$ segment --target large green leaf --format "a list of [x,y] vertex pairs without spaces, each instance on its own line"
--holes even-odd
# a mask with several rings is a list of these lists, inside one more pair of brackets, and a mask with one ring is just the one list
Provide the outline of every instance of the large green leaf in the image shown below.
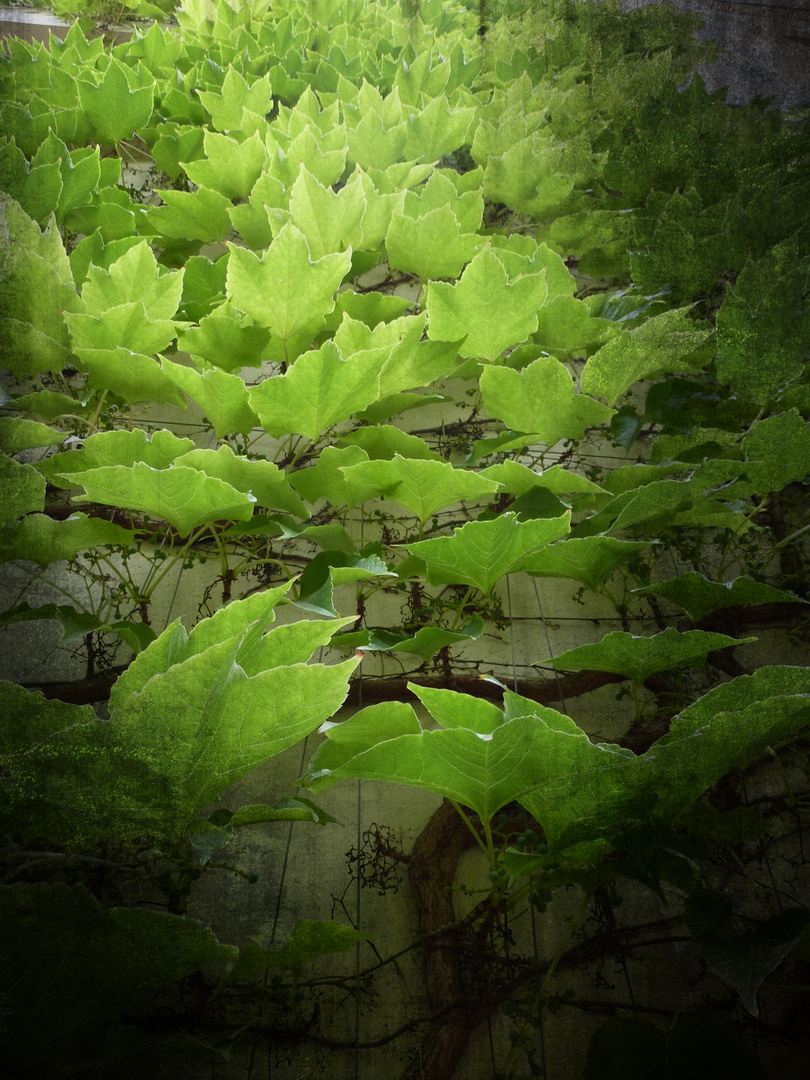
[[780,491],[790,483],[805,480],[810,472],[810,423],[804,422],[797,409],[792,409],[787,412],[772,416],[752,427],[743,442],[746,459],[744,471],[751,483],[755,492],[762,495]]
[[127,250],[106,269],[91,264],[82,288],[82,297],[87,313],[100,319],[108,309],[135,302],[142,302],[149,321],[170,320],[177,311],[183,291],[184,270],[161,273],[154,255],[147,242],[143,240]]
[[742,397],[764,404],[773,400],[777,392],[801,374],[810,345],[810,315],[806,304],[808,264],[799,260],[798,242],[795,236],[772,248],[759,262],[749,262],[740,273],[733,290],[729,292],[717,314],[718,345],[717,362],[717,377]]
[[[8,525],[24,515],[44,509],[45,491],[45,480],[32,466],[20,464],[3,453],[0,457],[0,479],[3,491],[3,500],[0,509],[0,528]],[[4,532],[0,537],[0,551],[3,551]]]
[[533,520],[519,523],[515,514],[507,512],[493,521],[471,522],[454,531],[454,536],[421,541],[405,545],[408,550],[427,564],[429,580],[434,584],[468,584],[488,594],[502,575],[518,570],[530,555],[568,532],[570,525],[570,513],[555,519]]
[[467,499],[476,499],[496,492],[500,485],[475,473],[456,468],[448,462],[412,459],[395,454],[392,460],[373,460],[344,468],[349,501],[358,504],[381,495],[407,508],[424,524],[438,510]]
[[56,520],[43,514],[30,514],[0,533],[0,562],[12,560],[29,560],[37,563],[43,568],[54,562],[73,559],[78,553],[95,548],[130,544],[135,536],[134,532],[104,519],[77,513],[64,520]]
[[349,497],[343,468],[368,460],[368,454],[359,446],[350,446],[342,448],[327,446],[321,452],[315,465],[293,472],[290,476],[290,485],[308,502],[313,505],[323,498],[334,504],[338,505],[347,503]]
[[269,78],[266,74],[249,84],[235,66],[229,65],[219,93],[198,90],[198,97],[212,118],[212,124],[219,131],[225,132],[241,130],[244,109],[263,116],[270,111],[272,106],[271,90]]
[[207,475],[217,477],[239,491],[253,496],[259,506],[286,511],[301,518],[309,517],[305,505],[292,489],[285,475],[274,463],[264,460],[254,460],[238,456],[226,445],[216,450],[193,450],[177,459],[176,465],[198,469]]
[[106,145],[115,145],[124,139],[128,139],[139,128],[146,126],[152,115],[154,92],[154,82],[150,79],[148,85],[134,86],[133,72],[112,55],[109,65],[97,84],[81,78],[76,81],[82,110]]
[[605,635],[599,643],[581,646],[565,652],[550,660],[554,667],[565,670],[590,670],[616,672],[640,683],[654,673],[686,666],[702,666],[711,651],[757,640],[753,638],[737,638],[695,630],[682,633],[671,627],[649,638],[635,636],[625,632],[615,632]]
[[545,273],[530,274],[510,283],[504,264],[489,245],[476,255],[456,284],[433,282],[427,287],[425,304],[429,319],[428,334],[431,339],[449,341],[467,336],[459,351],[462,356],[495,361],[505,349],[525,341],[537,328],[537,311],[546,300],[547,288]]
[[416,219],[398,211],[393,213],[386,237],[386,248],[390,265],[407,273],[414,274],[423,280],[458,277],[465,265],[470,262],[486,243],[483,237],[474,233],[461,233],[459,220],[448,203]]
[[302,663],[265,670],[249,677],[236,661],[243,639],[222,641],[172,667],[164,674],[155,675],[137,692],[119,701],[110,718],[117,742],[155,778],[153,789],[142,790],[143,829],[182,838],[201,809],[247,772],[305,737],[340,707],[348,691],[348,679],[360,658],[329,667]]
[[55,456],[40,464],[40,468],[53,483],[63,470],[72,473],[113,465],[131,466],[141,461],[157,469],[166,469],[179,456],[192,450],[194,445],[191,439],[179,437],[167,429],[159,429],[149,434],[140,427],[132,430],[117,430],[96,433],[84,440],[81,450],[71,450]]
[[361,224],[366,208],[366,200],[360,173],[356,172],[350,181],[337,192],[321,184],[303,165],[290,193],[290,220],[306,239],[313,260],[318,260],[329,254],[346,250],[350,247],[357,248],[362,238]]
[[591,589],[596,589],[611,577],[616,569],[648,546],[648,542],[634,542],[620,541],[611,537],[594,536],[581,538],[570,538],[561,543],[550,546],[528,557],[520,568],[533,576],[568,578],[581,582]]
[[[307,786],[317,793],[342,778],[374,779],[409,785],[435,792],[469,807],[486,822],[506,804],[520,798],[544,779],[537,766],[544,756],[542,747],[547,726],[535,716],[526,716],[506,723],[485,734],[461,726],[389,738],[359,752],[344,763],[330,768],[324,766],[324,757],[314,756],[305,779]],[[584,742],[592,746],[582,733]]]
[[633,590],[640,594],[654,593],[674,602],[689,613],[696,621],[715,611],[731,606],[773,603],[803,602],[801,598],[793,594],[747,577],[740,577],[728,582],[712,582],[699,572],[691,571],[676,578]]
[[109,707],[114,708],[129,696],[140,692],[153,675],[166,673],[172,665],[199,654],[215,644],[228,640],[234,640],[255,624],[261,634],[275,619],[274,609],[284,599],[292,584],[288,582],[275,588],[258,592],[242,600],[234,601],[222,607],[211,617],[200,621],[187,634],[180,619],[175,620],[158,639],[133,661],[112,687]]
[[344,926],[334,921],[316,921],[297,919],[287,941],[281,943],[264,945],[253,939],[240,950],[238,960],[228,968],[225,978],[226,983],[241,979],[250,979],[269,968],[298,972],[308,963],[325,955],[348,952],[360,942],[370,940],[370,935]]
[[267,163],[267,148],[257,132],[247,139],[240,142],[218,132],[206,131],[204,137],[204,157],[195,161],[182,163],[186,174],[199,187],[215,191],[229,199],[247,198]]
[[588,427],[597,426],[607,421],[614,412],[592,398],[576,392],[573,381],[565,366],[553,357],[544,357],[536,360],[520,372],[506,367],[485,367],[481,375],[480,386],[488,412],[503,421],[508,427],[517,432],[533,433],[537,440],[552,444],[563,438],[574,440],[580,439]]
[[185,241],[215,242],[224,240],[231,233],[231,219],[229,215],[230,201],[223,194],[202,186],[193,192],[169,189],[158,192],[165,205],[148,209],[147,215],[148,223],[165,236]]
[[684,711],[673,722],[669,733],[655,743],[647,755],[654,763],[657,798],[655,816],[671,820],[678,815],[708,787],[731,770],[744,768],[771,745],[797,734],[810,723],[810,684],[807,668],[762,668],[752,676],[744,676],[717,687]]
[[253,318],[257,325],[269,328],[286,341],[297,332],[318,324],[319,319],[332,311],[335,305],[334,294],[351,266],[351,251],[331,253],[313,261],[305,236],[289,221],[281,230],[266,252],[260,257],[245,249],[231,246],[227,280],[227,294],[233,305]]
[[177,328],[171,320],[149,320],[143,303],[138,300],[104,309],[98,317],[90,314],[72,313],[65,315],[74,348],[81,358],[84,351],[114,350],[119,349],[148,356],[168,348],[176,336]]
[[0,421],[0,449],[3,453],[13,456],[27,449],[56,445],[64,441],[65,433],[58,432],[44,424],[38,422],[17,417],[1,416]]
[[302,355],[284,375],[265,380],[248,391],[250,404],[260,419],[261,424],[272,436],[279,437],[292,433],[308,436],[314,442],[326,430],[340,421],[347,419],[376,400],[379,395],[380,358],[372,351],[356,354],[344,360],[333,341],[329,340],[320,349]]
[[108,466],[76,473],[62,473],[63,478],[72,484],[83,485],[86,494],[76,497],[77,501],[88,501],[140,511],[156,518],[166,520],[184,537],[199,526],[222,518],[246,521],[252,516],[256,497],[238,491],[229,484],[195,469],[175,466],[168,469],[156,469],[143,462],[136,462],[132,467]]
[[582,373],[581,388],[584,393],[605,398],[612,407],[619,396],[637,381],[664,373],[689,371],[704,360],[692,356],[713,331],[709,326],[702,326],[687,318],[688,308],[679,308],[650,318],[635,329],[624,332],[614,337],[589,359]]
[[211,367],[199,372],[191,368],[170,362],[164,358],[161,365],[163,372],[193,400],[199,405],[212,425],[218,439],[237,433],[247,434],[258,425],[257,417],[248,404],[248,395],[244,382],[239,376]]
[[178,348],[189,353],[197,366],[203,370],[206,362],[226,371],[238,373],[241,368],[259,366],[271,336],[270,331],[262,327],[254,326],[250,320],[236,311],[230,303],[224,302],[200,319],[199,325],[180,331],[178,335]]

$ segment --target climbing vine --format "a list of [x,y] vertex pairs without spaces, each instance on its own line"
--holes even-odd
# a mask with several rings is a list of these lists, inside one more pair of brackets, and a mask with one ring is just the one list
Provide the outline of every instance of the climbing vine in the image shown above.
[[[408,852],[390,821],[371,826],[348,853],[352,887],[391,892],[408,880],[418,905],[423,958],[425,1012],[366,1048],[411,1039],[403,1077],[451,1077],[478,1025],[511,1024],[496,1075],[551,1075],[542,1026],[551,1016],[596,1014],[584,1076],[645,1076],[649,1061],[690,1062],[690,1076],[717,1075],[717,1052],[741,1075],[764,1076],[749,1035],[780,1037],[798,1005],[807,950],[806,866],[790,847],[806,822],[808,704],[806,558],[810,428],[806,118],[708,93],[695,68],[715,53],[694,39],[697,20],[662,6],[623,14],[614,2],[366,4],[360,0],[93,5],[66,0],[55,11],[83,16],[47,46],[7,39],[0,110],[2,453],[0,556],[8,573],[2,627],[45,621],[83,661],[73,684],[2,682],[2,914],[22,928],[0,953],[10,999],[8,1075],[33,1078],[128,1070],[199,1054],[215,1062],[306,1043],[322,1056],[364,1049],[333,1034],[326,1018],[331,995],[360,1003],[400,955],[353,925],[344,896],[329,921],[299,920],[288,936],[235,944],[187,916],[202,878],[228,873],[248,890],[264,872],[229,854],[244,833],[335,821],[315,800],[336,782],[378,780],[422,790],[445,800]],[[662,1009],[634,998],[631,966],[644,949],[690,942],[697,948],[690,1001]],[[295,789],[243,806],[238,781],[320,730]],[[566,895],[577,898],[549,955],[517,944],[516,919],[550,920]],[[477,849],[487,881],[461,917],[453,901],[459,859]],[[636,888],[671,903],[652,923],[618,918],[623,894]],[[349,975],[320,975],[314,961],[362,947],[372,959]],[[604,994],[589,999],[565,974],[585,965]],[[758,1010],[777,967],[781,988],[771,1024]],[[602,974],[609,963],[620,970],[626,994]],[[777,883],[772,858],[791,866]]]

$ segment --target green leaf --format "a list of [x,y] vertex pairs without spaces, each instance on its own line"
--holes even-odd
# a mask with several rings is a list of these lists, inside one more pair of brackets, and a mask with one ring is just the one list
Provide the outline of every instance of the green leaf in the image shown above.
[[420,734],[421,728],[413,708],[410,704],[395,701],[369,706],[354,713],[349,719],[339,722],[328,721],[320,728],[320,733],[328,736],[318,747],[310,761],[305,777],[298,782],[302,783],[308,778],[317,778],[339,767],[367,749],[382,741],[391,740],[405,734]]
[[373,460],[344,468],[349,501],[356,505],[381,495],[405,507],[417,516],[422,525],[438,510],[467,499],[476,499],[499,490],[498,484],[475,473],[456,468],[448,462],[412,459],[396,454],[392,460]]
[[169,361],[164,358],[161,364],[162,371],[194,401],[198,404],[213,427],[218,440],[235,433],[249,434],[258,424],[258,419],[248,403],[248,393],[243,380],[238,376],[210,367],[201,372]]
[[119,350],[120,342],[126,342],[126,347],[120,347],[119,355],[138,353],[148,356],[163,351],[173,342],[177,332],[174,322],[167,320],[149,320],[143,302],[135,301],[108,308],[98,317],[82,313],[70,313],[65,316],[76,353],[81,359],[85,351],[98,352]]
[[485,239],[474,233],[461,233],[459,220],[448,203],[416,219],[398,211],[393,213],[385,241],[389,264],[395,268],[415,275],[423,280],[458,277],[463,269],[485,245]]
[[272,107],[270,80],[266,74],[249,85],[241,73],[230,64],[225,74],[220,94],[202,90],[198,91],[198,97],[212,118],[213,127],[222,132],[241,130],[244,108],[263,116],[271,111]]
[[305,236],[289,221],[281,230],[267,251],[260,257],[242,248],[231,246],[227,280],[227,295],[236,308],[251,316],[258,325],[269,328],[285,341],[306,328],[317,325],[319,319],[332,311],[335,305],[334,294],[351,266],[351,251],[326,254],[321,259],[313,260]]
[[320,349],[302,355],[284,375],[265,380],[248,391],[250,404],[259,417],[262,427],[275,437],[295,433],[307,436],[314,442],[324,431],[375,401],[379,395],[379,357],[373,352],[356,354],[344,360],[333,341],[327,340]]
[[[106,269],[95,265],[90,265],[82,290],[82,298],[88,314],[101,319],[109,309],[137,302],[142,303],[147,319],[152,322],[171,320],[177,310],[182,296],[184,270],[161,273],[154,255],[147,242],[143,240],[129,248]],[[134,347],[129,340],[124,339],[129,347]],[[121,342],[112,342],[113,347]]]
[[798,596],[746,577],[740,577],[728,582],[712,582],[698,572],[691,571],[676,578],[633,590],[639,594],[653,593],[672,601],[688,612],[694,620],[698,621],[715,611],[734,606],[774,603],[796,603],[805,602]]
[[313,505],[323,498],[334,504],[338,505],[347,503],[348,495],[343,468],[369,459],[367,454],[360,446],[348,446],[341,449],[327,445],[321,452],[315,465],[293,472],[289,477],[292,487],[308,502]]
[[238,372],[244,366],[258,367],[271,336],[267,329],[253,325],[251,321],[236,311],[230,303],[224,302],[200,320],[199,326],[180,331],[178,335],[178,348],[189,353],[199,367],[198,360],[229,372]]
[[718,349],[716,362],[718,379],[742,397],[764,405],[775,398],[777,392],[802,373],[810,346],[810,315],[806,303],[808,264],[799,260],[798,241],[795,236],[773,247],[759,262],[748,261],[717,314]]
[[206,131],[203,142],[205,156],[192,162],[181,162],[188,177],[199,187],[215,191],[229,199],[246,199],[265,168],[267,161],[267,148],[257,132],[244,141],[237,141],[217,132]]
[[563,364],[552,356],[536,360],[520,372],[506,367],[485,367],[481,376],[480,385],[486,407],[490,414],[499,418],[514,431],[532,433],[537,439],[551,445],[562,438],[579,440],[587,428],[605,423],[612,414],[612,410],[591,398],[576,392],[572,378]]
[[113,465],[131,466],[138,462],[144,462],[156,469],[165,469],[179,456],[193,449],[193,441],[187,438],[180,438],[167,429],[158,429],[149,435],[142,429],[136,428],[130,431],[122,430],[97,433],[85,439],[81,450],[70,450],[55,456],[40,464],[40,471],[44,472],[51,482],[56,482],[61,471],[75,472]]
[[[0,457],[0,480],[2,484],[3,498],[0,508],[0,527],[1,529],[27,514],[45,509],[45,480],[33,466],[18,463],[3,453]],[[0,532],[0,551],[3,551],[3,542],[8,540],[7,534]]]
[[444,461],[440,455],[430,449],[425,441],[417,436],[407,434],[399,428],[389,425],[360,427],[339,439],[342,444],[361,447],[371,460],[391,460],[398,456],[414,460]]
[[362,651],[386,651],[416,655],[430,660],[441,649],[466,641],[479,639],[484,629],[484,622],[480,616],[476,615],[458,631],[451,631],[432,626],[424,627],[411,635],[398,635],[382,630],[365,630],[337,636],[333,640],[333,645]]
[[149,225],[165,236],[185,241],[218,242],[229,236],[232,227],[229,212],[230,202],[226,196],[208,188],[202,187],[193,192],[169,189],[158,191],[164,205],[147,210],[147,218]]
[[[0,963],[9,1003],[6,1051],[10,1067],[32,1067],[55,1076],[77,1052],[81,1058],[89,1041],[103,1040],[108,1021],[151,1000],[161,989],[211,963],[236,958],[236,947],[220,944],[210,930],[185,917],[138,907],[114,907],[103,910],[83,886],[17,884],[0,892],[3,924],[15,926],[15,934],[4,935],[0,951]],[[55,1038],[43,1041],[36,1036],[45,1022]]]
[[171,666],[203,652],[210,647],[224,640],[234,640],[256,624],[261,634],[275,620],[274,608],[283,601],[292,584],[291,580],[278,587],[258,592],[242,600],[232,602],[217,610],[214,615],[197,623],[188,634],[179,619],[175,620],[153,644],[133,661],[112,687],[109,707],[114,708],[132,694],[139,694],[152,676],[167,672]]
[[227,972],[225,979],[228,983],[238,980],[250,979],[269,968],[283,970],[300,971],[303,966],[324,955],[347,952],[356,946],[357,942],[370,940],[370,935],[341,925],[333,921],[322,922],[298,919],[295,923],[287,941],[282,944],[263,945],[253,938],[240,952],[238,959]]
[[290,193],[290,221],[303,234],[309,247],[311,258],[317,261],[329,254],[357,247],[361,240],[360,224],[366,209],[366,200],[360,173],[356,172],[350,180],[337,192],[321,184],[303,165]]
[[469,523],[459,529],[455,529],[453,537],[443,537],[404,545],[408,551],[426,562],[431,584],[453,584],[466,583],[488,594],[502,575],[518,570],[527,557],[568,532],[570,525],[570,514],[553,519],[518,522],[515,513],[506,513],[493,521]]
[[510,284],[505,266],[488,245],[479,252],[466,269],[459,282],[453,285],[434,282],[427,287],[425,304],[429,319],[428,334],[431,339],[448,341],[467,336],[459,350],[462,356],[495,361],[504,350],[529,338],[537,329],[537,312],[547,298],[546,273],[530,274]]
[[615,632],[605,635],[599,643],[583,646],[567,651],[548,661],[560,670],[589,670],[615,672],[640,683],[654,673],[687,666],[703,666],[710,651],[751,642],[756,638],[737,638],[695,630],[682,633],[671,627],[649,638],[639,637],[623,632]]
[[43,568],[52,563],[72,559],[81,552],[94,548],[130,544],[135,536],[134,532],[101,518],[90,518],[77,512],[61,522],[42,514],[31,514],[0,533],[0,561],[25,560],[36,562]]
[[737,991],[743,1004],[751,1015],[758,1016],[757,992],[762,982],[781,962],[800,937],[810,921],[810,911],[806,908],[788,908],[757,926],[753,932],[739,933],[734,922],[730,905],[722,902],[727,900],[710,892],[699,891],[688,898],[683,918],[698,943],[708,964],[730,985]]
[[185,400],[179,389],[163,370],[158,362],[151,356],[120,348],[77,349],[81,356],[81,367],[88,372],[87,386],[93,389],[110,390],[129,404],[148,402],[185,408]]
[[200,809],[251,769],[298,742],[338,709],[347,695],[349,676],[359,661],[355,658],[334,666],[299,664],[265,670],[249,678],[236,661],[244,637],[220,642],[150,678],[141,691],[118,701],[111,720],[116,738],[155,774],[165,795],[144,790],[144,829],[178,837],[186,834]]
[[593,536],[581,538],[570,538],[561,543],[550,546],[526,559],[520,569],[535,577],[555,577],[572,579],[580,582],[590,589],[595,590],[610,578],[618,567],[649,546],[649,542],[627,542],[604,536]]
[[305,519],[308,513],[304,504],[292,489],[284,473],[272,462],[265,460],[252,460],[238,456],[226,445],[216,450],[194,450],[176,459],[176,465],[200,470],[208,476],[217,477],[237,490],[253,497],[257,505],[273,509],[283,510]]
[[[410,785],[435,792],[469,807],[487,822],[507,803],[521,798],[545,778],[539,762],[543,760],[546,725],[536,716],[523,716],[483,734],[460,726],[385,739],[332,768],[323,768],[323,758],[314,757],[305,780],[308,787],[317,792],[344,778],[374,779]],[[584,743],[591,745],[583,734]]]
[[112,55],[106,70],[97,84],[81,78],[77,79],[77,88],[82,110],[106,145],[117,145],[121,140],[130,138],[137,129],[147,125],[152,115],[154,91],[154,82],[150,80],[150,85],[137,87],[132,85],[129,69]]
[[299,579],[298,594],[295,602],[298,607],[328,616],[338,616],[334,607],[333,592],[335,586],[351,581],[364,580],[379,576],[396,577],[395,573],[389,570],[378,554],[365,549],[357,554],[337,551],[324,551],[314,557],[309,563]]
[[637,381],[665,373],[689,371],[703,360],[691,357],[712,333],[711,327],[702,326],[687,318],[690,308],[677,309],[652,317],[635,329],[624,332],[614,337],[588,360],[581,376],[581,388],[584,393],[604,397],[612,407],[618,398]]
[[466,728],[483,736],[491,734],[505,723],[504,713],[498,707],[484,699],[454,692],[449,690],[429,688],[410,683],[408,687],[420,700],[435,720],[444,728]]
[[252,516],[255,498],[238,491],[225,482],[193,469],[182,467],[156,469],[143,462],[136,462],[132,467],[108,466],[73,474],[61,473],[67,481],[84,486],[85,494],[76,497],[77,501],[90,501],[139,511],[169,522],[184,538],[196,527],[221,518],[248,520]]
[[234,813],[229,822],[235,828],[255,824],[279,821],[298,821],[315,823],[324,826],[338,820],[310,800],[298,796],[284,798],[271,807],[257,804],[242,807]]
[[796,408],[763,420],[752,428],[743,441],[746,463],[744,471],[753,486],[755,492],[762,495],[781,490],[790,483],[804,480],[810,473],[810,423],[804,422]]

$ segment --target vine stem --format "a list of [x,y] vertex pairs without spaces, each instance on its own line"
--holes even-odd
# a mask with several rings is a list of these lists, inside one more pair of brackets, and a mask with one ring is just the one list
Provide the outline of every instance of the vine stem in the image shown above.
[[474,586],[468,586],[467,590],[459,606],[454,620],[450,628],[451,631],[455,631],[463,617],[464,609],[468,602],[474,589]]
[[543,997],[560,961],[566,952],[570,941],[578,929],[590,905],[592,898],[592,894],[586,893],[582,903],[570,925],[569,929],[550,964],[536,993],[533,1001],[528,1005],[527,1012],[519,1033],[519,1038],[515,1039],[508,1056],[503,1073],[504,1080],[514,1080],[519,1062],[519,1057],[529,1029],[542,1006]]
[[470,818],[459,803],[454,800],[448,800],[462,819],[481,849],[487,856],[494,869],[494,849],[492,840],[491,831],[485,825],[485,831],[487,835],[487,843],[482,839],[472,822]]

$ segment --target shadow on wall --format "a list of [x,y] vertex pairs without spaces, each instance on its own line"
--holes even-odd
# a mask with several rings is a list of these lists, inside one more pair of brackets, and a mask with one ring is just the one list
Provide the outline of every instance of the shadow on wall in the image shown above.
[[[724,86],[729,86],[728,104],[743,105],[758,96],[773,97],[780,107],[787,108],[810,105],[810,4],[802,0],[671,0],[680,11],[700,13],[706,24],[698,34],[698,40],[714,39],[722,51],[715,63],[700,66],[699,70],[710,92]],[[624,0],[623,11],[645,6],[644,0]]]

